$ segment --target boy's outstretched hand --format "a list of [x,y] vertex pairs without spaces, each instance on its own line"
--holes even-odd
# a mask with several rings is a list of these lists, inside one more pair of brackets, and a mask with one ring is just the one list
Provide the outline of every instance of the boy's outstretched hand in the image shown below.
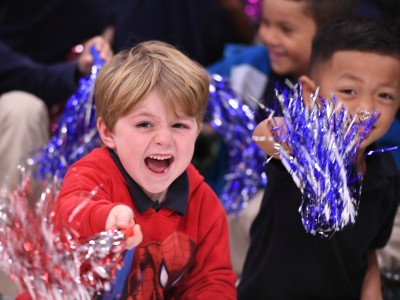
[[111,209],[106,221],[106,230],[113,229],[117,228],[117,229],[122,231],[126,230],[126,248],[131,249],[136,246],[140,244],[143,238],[140,226],[139,224],[135,224],[133,216],[133,212],[131,208],[125,205],[117,205]]

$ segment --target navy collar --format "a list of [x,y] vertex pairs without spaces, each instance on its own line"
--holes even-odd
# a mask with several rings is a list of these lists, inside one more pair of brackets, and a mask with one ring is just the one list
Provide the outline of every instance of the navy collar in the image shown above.
[[111,148],[107,148],[112,158],[121,172],[124,177],[126,181],[132,198],[139,212],[142,213],[151,208],[155,209],[157,211],[163,207],[168,208],[175,211],[183,216],[186,211],[189,195],[189,183],[188,176],[186,171],[181,174],[170,186],[167,192],[165,200],[161,203],[153,201],[146,195],[142,189],[132,178],[127,172],[124,168],[117,154]]
[[378,149],[382,148],[375,143],[368,147],[366,153],[372,150],[378,150],[377,152],[370,155],[366,157],[367,170],[365,175],[363,179],[363,190],[367,191],[375,189],[385,185],[390,177],[398,176],[397,175],[399,171],[396,164],[394,159],[391,153],[385,152],[381,152]]

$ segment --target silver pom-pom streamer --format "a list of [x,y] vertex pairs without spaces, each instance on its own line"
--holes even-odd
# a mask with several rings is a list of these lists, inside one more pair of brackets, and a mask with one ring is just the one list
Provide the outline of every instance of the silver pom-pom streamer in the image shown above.
[[301,215],[303,225],[307,233],[328,237],[337,231],[343,230],[348,225],[354,224],[357,214],[361,191],[362,173],[356,171],[356,159],[360,145],[380,115],[378,111],[371,113],[361,110],[353,116],[334,98],[326,101],[318,96],[318,91],[311,97],[309,106],[305,105],[300,85],[276,94],[283,111],[284,126],[271,126],[271,131],[275,140],[275,144],[283,164],[291,175],[295,183],[302,192],[303,198],[299,211]]
[[[23,180],[20,186],[14,191],[10,191],[5,185],[0,188],[0,266],[17,284],[24,299],[88,299],[92,299],[100,292],[110,290],[115,273],[121,267],[122,255],[125,250],[125,233],[117,230],[113,230],[102,232],[83,242],[77,233],[69,227],[56,225],[55,211],[57,204],[58,182],[43,186],[41,194],[37,201],[35,198],[30,177],[22,167]],[[91,199],[83,200],[83,204]]]

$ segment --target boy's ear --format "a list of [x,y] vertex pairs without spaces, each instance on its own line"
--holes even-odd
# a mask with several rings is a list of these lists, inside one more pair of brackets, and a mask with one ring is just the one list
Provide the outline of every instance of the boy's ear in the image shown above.
[[113,137],[112,131],[110,131],[100,116],[97,120],[97,128],[102,141],[108,148],[115,149],[115,145]]
[[197,136],[198,137],[204,127],[204,123],[200,123],[198,127],[198,131]]
[[313,80],[307,76],[304,75],[299,78],[300,83],[302,87],[302,96],[306,106],[308,106],[310,102],[310,98],[311,94],[314,94],[317,88],[317,86]]

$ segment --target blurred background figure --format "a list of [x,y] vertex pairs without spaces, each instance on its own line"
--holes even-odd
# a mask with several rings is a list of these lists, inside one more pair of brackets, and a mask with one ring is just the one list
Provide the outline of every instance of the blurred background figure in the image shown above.
[[253,42],[255,31],[255,26],[248,16],[244,12],[242,0],[183,0],[179,1],[173,0],[119,0],[115,25],[115,31],[114,48],[115,52],[128,48],[142,41],[155,39],[170,43],[204,66],[211,64],[222,57],[225,43],[240,43],[249,44]]
[[[44,145],[47,141],[49,133],[49,109],[56,108],[58,104],[64,103],[73,93],[77,87],[79,78],[83,75],[90,73],[91,66],[93,61],[88,47],[95,44],[98,49],[103,49],[101,54],[104,58],[112,54],[110,46],[100,35],[107,32],[107,28],[113,21],[107,1],[101,0],[57,0],[13,1],[5,0],[0,2],[0,128],[1,132],[0,141],[0,184],[6,179],[9,186],[14,187],[19,180],[17,165],[25,160],[33,151]],[[73,46],[86,42],[86,48]]]
[[[20,1],[2,0],[0,4],[0,186],[4,185],[13,189],[20,181],[17,165],[24,162],[33,152],[46,144],[50,133],[51,111],[59,107],[75,92],[80,77],[90,73],[93,60],[89,48],[94,44],[104,60],[112,56],[109,25],[113,23],[113,8],[108,0],[24,0]],[[0,299],[11,299],[16,293],[16,288],[5,275],[0,275]]]

